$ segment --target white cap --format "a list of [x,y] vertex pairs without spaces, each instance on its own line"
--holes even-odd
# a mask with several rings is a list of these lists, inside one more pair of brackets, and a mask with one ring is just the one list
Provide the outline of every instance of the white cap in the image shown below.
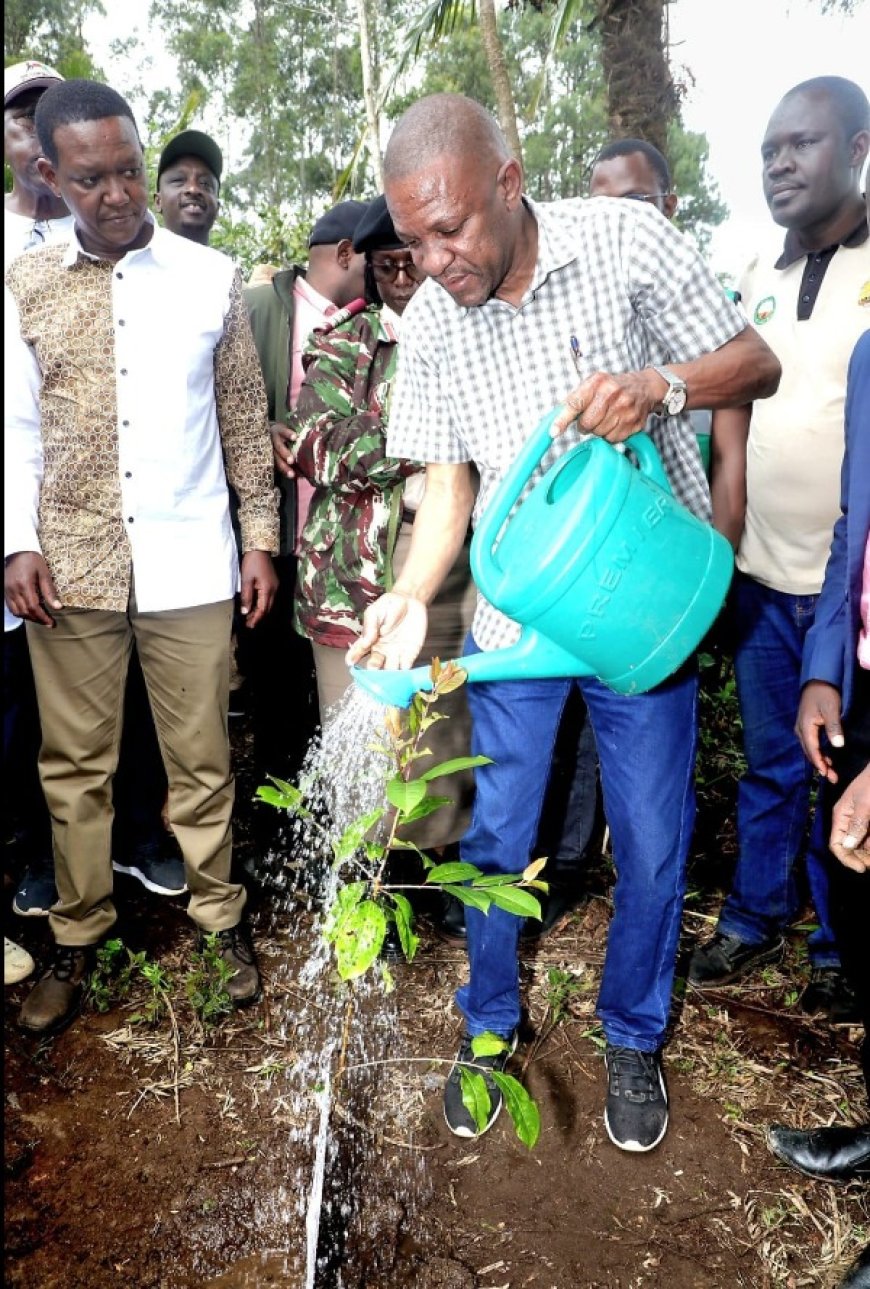
[[31,60],[6,67],[4,73],[4,107],[8,107],[12,101],[25,91],[33,89],[45,89],[65,79],[61,74],[48,66],[38,61]]

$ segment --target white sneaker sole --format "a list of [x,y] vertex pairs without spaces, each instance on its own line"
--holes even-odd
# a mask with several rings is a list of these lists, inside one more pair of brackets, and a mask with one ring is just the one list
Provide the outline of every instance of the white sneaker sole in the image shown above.
[[[620,1141],[610,1128],[607,1111],[605,1107],[604,1120],[605,1128],[610,1141],[619,1149],[629,1153],[646,1153],[657,1147],[666,1135],[669,1124],[669,1113],[666,1114],[665,1121],[657,1138],[646,1146],[635,1140]],[[669,1104],[661,1070],[658,1070],[659,1085],[666,1109],[667,1111]]]
[[185,894],[188,890],[187,883],[176,889],[170,889],[159,885],[148,878],[142,870],[135,866],[125,866],[113,861],[112,865],[113,870],[133,877],[151,892],[171,897]]
[[37,907],[25,909],[19,905],[16,898],[14,897],[12,907],[16,915],[23,917],[48,917],[50,912],[50,908]]

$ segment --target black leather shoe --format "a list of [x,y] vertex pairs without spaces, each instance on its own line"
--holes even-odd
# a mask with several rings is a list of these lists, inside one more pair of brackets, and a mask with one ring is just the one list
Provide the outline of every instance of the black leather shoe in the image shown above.
[[785,944],[781,936],[758,943],[748,943],[736,936],[716,932],[707,943],[695,949],[690,960],[687,978],[689,983],[698,987],[727,985],[755,966],[779,957]]
[[454,896],[446,893],[441,896],[443,902],[434,920],[434,929],[438,937],[447,943],[463,945],[467,942],[464,905]]
[[804,1014],[812,1016],[825,1016],[832,1024],[856,1024],[862,1019],[856,995],[841,968],[835,967],[812,968],[810,979],[800,998],[799,1007]]
[[837,1289],[870,1289],[870,1246],[867,1246],[850,1267],[845,1278],[840,1283]]
[[855,1180],[870,1179],[870,1127],[854,1128],[836,1126],[805,1131],[774,1125],[768,1128],[766,1135],[767,1144],[772,1153],[783,1162],[815,1180],[844,1183]]
[[541,919],[526,918],[519,937],[523,943],[537,942],[545,936],[560,929],[569,921],[571,914],[583,896],[568,887],[553,882],[548,892],[539,894],[541,906]]

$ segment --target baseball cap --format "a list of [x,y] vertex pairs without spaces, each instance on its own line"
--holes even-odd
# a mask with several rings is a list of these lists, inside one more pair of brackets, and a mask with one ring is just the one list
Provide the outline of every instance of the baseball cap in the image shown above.
[[4,71],[4,107],[8,107],[20,94],[33,89],[45,89],[65,79],[62,75],[50,67],[38,61],[30,60],[6,67]]
[[405,246],[397,236],[384,196],[380,195],[371,202],[368,209],[359,222],[353,241],[354,252],[365,252],[381,248],[399,248]]
[[309,248],[321,244],[330,245],[335,244],[345,239],[353,240],[359,223],[369,207],[369,203],[355,200],[348,200],[335,205],[315,222],[308,242]]
[[161,153],[158,164],[157,176],[158,182],[163,171],[177,159],[184,156],[193,156],[203,161],[217,180],[221,179],[223,164],[222,152],[215,141],[208,135],[200,131],[191,129],[181,132],[168,142]]

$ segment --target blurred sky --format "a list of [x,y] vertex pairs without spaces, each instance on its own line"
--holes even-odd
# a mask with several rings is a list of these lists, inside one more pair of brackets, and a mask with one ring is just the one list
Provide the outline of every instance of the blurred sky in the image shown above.
[[[799,81],[821,74],[842,75],[858,82],[870,94],[870,0],[860,0],[855,16],[822,15],[822,0],[672,0],[669,7],[672,62],[676,79],[688,85],[682,113],[688,128],[706,133],[710,146],[710,171],[731,211],[730,219],[715,232],[710,254],[715,268],[737,277],[754,249],[781,241],[781,232],[772,224],[761,191],[759,149],[768,118],[784,92]],[[84,32],[97,60],[107,71],[115,65],[114,85],[123,93],[140,74],[149,91],[161,86],[172,73],[172,62],[163,52],[161,40],[149,39],[145,8],[132,10],[129,0],[104,0],[106,15],[87,19]],[[134,25],[152,61],[148,69],[137,54],[134,66],[111,55],[108,42],[131,31],[131,11],[144,16]],[[229,166],[238,162],[224,123],[217,127]]]

